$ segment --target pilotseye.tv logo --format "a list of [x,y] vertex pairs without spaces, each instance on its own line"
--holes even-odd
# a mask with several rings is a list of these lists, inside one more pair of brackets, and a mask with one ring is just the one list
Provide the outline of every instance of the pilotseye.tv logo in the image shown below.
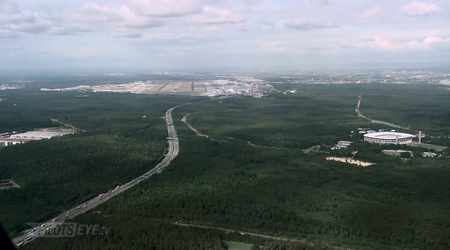
[[28,227],[29,226],[33,228],[29,231],[30,236],[43,237],[53,237],[57,238],[62,237],[88,236],[107,236],[110,232],[111,228],[103,226],[96,224],[89,224],[67,223],[60,223],[48,225],[35,223],[27,223]]

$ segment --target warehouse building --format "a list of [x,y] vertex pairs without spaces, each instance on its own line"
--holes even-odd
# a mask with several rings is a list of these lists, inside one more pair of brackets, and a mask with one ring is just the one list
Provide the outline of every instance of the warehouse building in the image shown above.
[[52,131],[29,131],[24,133],[13,134],[8,138],[15,140],[22,140],[26,141],[31,140],[36,140],[49,139],[53,137],[57,137],[66,135],[74,133],[72,132]]

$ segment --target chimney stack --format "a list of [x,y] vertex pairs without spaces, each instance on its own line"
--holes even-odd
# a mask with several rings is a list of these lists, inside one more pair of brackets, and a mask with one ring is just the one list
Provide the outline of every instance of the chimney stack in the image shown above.
[[418,141],[420,145],[421,142],[422,133],[420,130],[419,133],[419,138]]

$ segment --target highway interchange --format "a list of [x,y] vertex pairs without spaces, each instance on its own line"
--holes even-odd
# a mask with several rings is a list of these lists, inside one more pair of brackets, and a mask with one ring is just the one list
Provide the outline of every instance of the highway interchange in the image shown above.
[[173,123],[172,112],[175,109],[179,107],[191,104],[192,103],[185,103],[173,107],[167,110],[164,117],[167,126],[168,136],[167,138],[168,142],[168,151],[163,160],[154,167],[142,175],[132,180],[114,188],[105,193],[100,194],[89,200],[77,205],[53,218],[31,229],[27,233],[13,239],[13,243],[18,247],[22,246],[31,242],[35,239],[42,235],[48,234],[53,229],[67,220],[69,220],[89,211],[113,197],[133,187],[143,180],[148,178],[154,174],[159,173],[170,164],[172,160],[176,158],[179,152],[179,146],[178,139],[175,127]]

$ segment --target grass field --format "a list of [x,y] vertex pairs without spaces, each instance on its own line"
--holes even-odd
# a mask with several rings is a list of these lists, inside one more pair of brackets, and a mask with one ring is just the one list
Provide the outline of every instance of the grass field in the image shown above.
[[243,243],[237,242],[228,241],[224,241],[228,246],[228,250],[252,250],[252,244]]
[[409,144],[409,146],[415,147],[419,147],[421,148],[434,150],[438,152],[446,151],[445,150],[449,148],[444,146],[435,145],[424,143],[418,144],[418,143],[416,144]]

